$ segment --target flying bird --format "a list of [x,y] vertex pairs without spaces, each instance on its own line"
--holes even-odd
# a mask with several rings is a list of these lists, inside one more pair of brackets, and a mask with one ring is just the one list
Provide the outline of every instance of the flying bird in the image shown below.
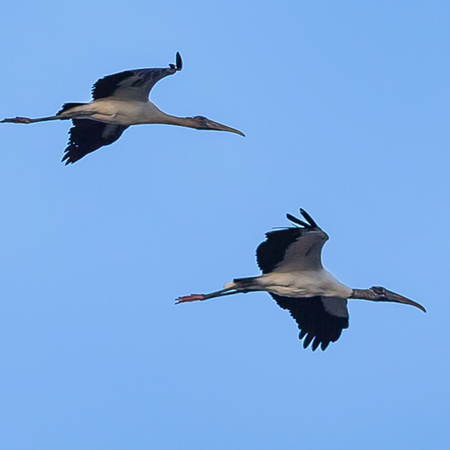
[[300,329],[299,337],[305,349],[311,344],[313,352],[320,346],[324,351],[330,343],[338,340],[343,330],[349,327],[349,315],[347,307],[347,299],[361,299],[375,301],[395,302],[414,306],[426,312],[425,308],[418,303],[384,288],[375,286],[368,289],[353,289],[341,283],[321,265],[321,249],[329,238],[306,211],[300,208],[304,221],[287,213],[287,217],[295,226],[276,230],[266,233],[266,240],[259,245],[256,251],[257,263],[263,274],[259,276],[235,279],[224,285],[224,289],[207,294],[195,294],[179,297],[176,304],[256,291],[267,291],[281,308],[288,310]]
[[162,112],[156,105],[149,101],[149,94],[154,85],[161,79],[182,69],[182,60],[180,55],[177,51],[175,64],[170,64],[168,68],[158,68],[130,70],[106,76],[95,82],[92,89],[93,100],[88,103],[67,103],[53,116],[32,119],[24,117],[6,118],[0,122],[20,123],[26,124],[45,121],[72,119],[73,125],[69,132],[69,141],[62,159],[66,165],[77,161],[86,155],[101,147],[115,142],[130,125],[145,124],[167,124],[199,129],[226,131],[245,136],[241,131],[210,120],[202,116],[188,117],[177,117]]

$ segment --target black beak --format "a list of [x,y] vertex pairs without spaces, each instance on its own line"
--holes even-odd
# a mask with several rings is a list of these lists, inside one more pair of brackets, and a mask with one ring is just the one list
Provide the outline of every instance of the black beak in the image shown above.
[[424,312],[427,310],[420,304],[414,301],[384,288],[378,287],[373,287],[372,290],[379,296],[377,300],[383,301],[387,301],[399,303],[406,304],[417,307]]
[[205,118],[203,122],[204,126],[204,130],[205,129],[230,132],[238,134],[244,137],[246,137],[244,133],[238,130],[233,128],[211,120]]

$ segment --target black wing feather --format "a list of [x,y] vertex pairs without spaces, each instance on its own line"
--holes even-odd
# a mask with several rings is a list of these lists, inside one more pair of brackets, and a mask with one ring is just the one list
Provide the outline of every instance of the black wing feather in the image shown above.
[[263,273],[269,273],[273,271],[278,264],[282,261],[289,246],[308,231],[303,228],[288,228],[285,229],[273,231],[266,233],[266,240],[259,245],[256,251],[257,264]]
[[108,145],[116,141],[127,127],[121,125],[104,123],[87,119],[72,119],[73,125],[69,132],[69,142],[66,148],[62,159],[66,165],[77,161],[89,153],[94,151],[103,146]]
[[[310,232],[318,230],[322,231],[308,213],[301,209],[300,212],[309,223],[297,218],[289,213],[286,215],[287,219],[301,227],[292,227],[273,231],[266,233],[266,240],[259,245],[256,252],[257,262],[259,267],[263,273],[270,273],[282,262],[289,247],[292,244],[300,238]],[[324,233],[325,240],[329,238]],[[319,255],[319,262],[320,260],[320,253]],[[322,242],[320,250],[323,244]],[[307,252],[305,256],[309,254]]]
[[106,76],[96,81],[92,89],[92,94],[93,100],[95,100],[116,95],[120,95],[120,90],[127,97],[135,97],[143,100],[148,97],[150,91],[155,84],[161,79],[182,69],[182,62],[180,54],[176,53],[176,65],[170,64],[168,68],[139,69],[129,70]]
[[93,100],[108,97],[113,95],[119,84],[121,82],[128,78],[132,77],[136,71],[134,70],[128,70],[122,72],[103,77],[97,81],[93,86],[92,90],[92,94]]
[[297,298],[285,297],[271,293],[270,294],[281,308],[288,310],[298,325],[300,331],[299,338],[304,339],[303,346],[306,349],[313,340],[312,347],[313,352],[320,345],[322,350],[326,349],[330,342],[334,342],[338,340],[341,334],[342,330],[348,328],[349,324],[349,317],[341,317],[329,314],[325,309],[320,296],[307,298]]

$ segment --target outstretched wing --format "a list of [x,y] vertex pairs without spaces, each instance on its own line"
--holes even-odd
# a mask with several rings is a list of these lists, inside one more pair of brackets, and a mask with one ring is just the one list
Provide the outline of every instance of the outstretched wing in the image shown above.
[[69,132],[69,143],[65,150],[62,160],[66,165],[77,161],[89,153],[94,151],[103,146],[108,145],[116,141],[127,127],[121,125],[105,123],[88,119],[72,119],[73,125]]
[[176,53],[176,64],[170,64],[168,68],[162,68],[142,69],[130,70],[110,75],[100,79],[93,85],[92,92],[93,101],[103,98],[113,96],[119,99],[142,101],[147,101],[151,89],[159,80],[182,69],[182,62],[180,54]]
[[342,330],[348,328],[349,324],[349,318],[346,299],[316,296],[308,298],[299,298],[285,297],[270,293],[280,307],[288,310],[297,323],[300,331],[299,338],[304,339],[303,346],[306,349],[312,341],[312,351],[316,350],[320,344],[322,350],[326,349],[330,342],[334,342],[338,340],[341,334]]
[[308,222],[307,223],[288,214],[287,218],[300,226],[273,231],[266,233],[266,240],[258,246],[256,253],[258,265],[264,274],[275,271],[280,272],[292,272],[306,270],[317,270],[322,268],[321,259],[321,251],[324,244],[328,239],[328,235],[320,229],[312,219],[305,211],[301,209],[302,214]]

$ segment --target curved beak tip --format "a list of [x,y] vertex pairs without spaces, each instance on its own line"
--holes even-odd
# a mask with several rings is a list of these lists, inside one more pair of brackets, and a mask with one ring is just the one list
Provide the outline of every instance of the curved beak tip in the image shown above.
[[424,306],[410,299],[394,293],[391,293],[391,301],[410,305],[416,307],[421,310],[425,313],[427,312]]
[[219,125],[218,129],[221,131],[225,131],[234,133],[244,137],[246,137],[244,133],[239,130],[235,129],[231,127],[225,126],[227,125],[217,124]]
[[412,306],[414,306],[421,310],[425,313],[427,312],[425,308],[425,307],[418,303],[409,299],[408,300],[408,301],[403,303],[406,303]]
[[419,310],[420,308],[424,313],[428,313],[427,312],[426,308],[421,305],[418,305]]

